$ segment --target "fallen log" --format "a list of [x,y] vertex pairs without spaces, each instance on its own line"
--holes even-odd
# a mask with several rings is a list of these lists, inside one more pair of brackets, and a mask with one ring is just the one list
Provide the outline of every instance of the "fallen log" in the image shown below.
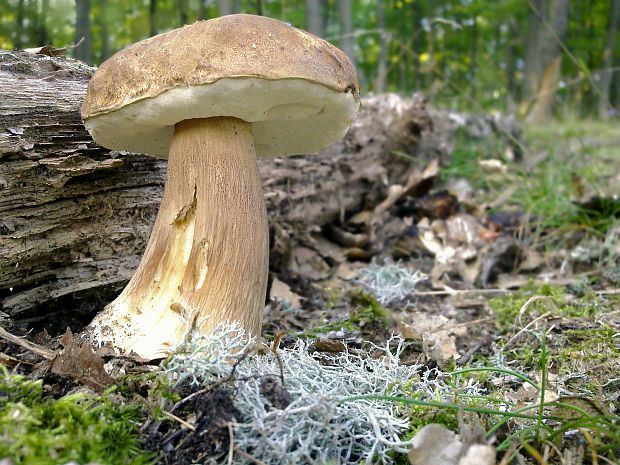
[[[93,69],[76,60],[32,54],[22,51],[0,51],[0,309],[14,321],[31,321],[62,311],[68,314],[63,324],[98,310],[118,294],[137,267],[159,206],[165,176],[166,162],[152,157],[107,150],[95,144],[81,122],[79,111]],[[259,161],[272,234],[272,272],[286,271],[290,260],[291,244],[310,229],[341,221],[356,212],[377,204],[385,198],[388,185],[406,180],[411,159],[393,155],[395,151],[416,155],[421,141],[431,130],[432,123],[421,98],[404,99],[394,94],[364,99],[362,113],[343,140],[316,155]],[[431,147],[428,153],[439,150]]]

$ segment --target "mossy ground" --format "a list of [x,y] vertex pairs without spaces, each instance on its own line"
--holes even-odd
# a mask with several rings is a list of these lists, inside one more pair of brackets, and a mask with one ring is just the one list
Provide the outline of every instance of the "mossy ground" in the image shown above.
[[32,381],[22,376],[9,374],[7,370],[0,370],[0,457],[11,459],[17,465],[45,465],[75,461],[79,463],[103,463],[111,465],[144,465],[154,463],[154,454],[142,449],[139,427],[146,414],[138,404],[125,401],[111,393],[100,395],[82,392],[65,395],[56,399],[43,396],[43,380]]

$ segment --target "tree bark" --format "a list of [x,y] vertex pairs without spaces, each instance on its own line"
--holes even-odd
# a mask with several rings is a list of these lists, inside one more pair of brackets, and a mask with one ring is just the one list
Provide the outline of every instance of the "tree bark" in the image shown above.
[[37,39],[38,46],[44,46],[49,44],[50,40],[47,28],[47,19],[49,12],[49,0],[42,0],[41,5],[41,10],[39,18],[38,37],[38,41]]
[[101,50],[99,56],[99,63],[101,63],[109,57],[111,53],[110,42],[108,30],[107,5],[106,0],[99,0],[99,15],[97,19],[97,22],[99,26],[101,37]]
[[340,44],[340,48],[344,51],[354,64],[356,64],[354,47],[353,26],[352,0],[339,0],[339,17],[341,37]]
[[87,63],[92,64],[93,62],[93,54],[92,33],[90,17],[91,7],[90,0],[75,0],[76,23],[75,28],[75,42],[78,43],[81,41],[80,45],[75,50],[76,58]]
[[181,27],[189,23],[188,16],[188,0],[178,0],[179,10],[179,27]]
[[157,0],[149,0],[149,16],[148,14],[149,22],[149,36],[152,37],[158,34],[156,18],[157,14]]
[[544,26],[542,20],[547,21],[546,6],[546,0],[529,0],[528,17],[528,24],[526,40],[524,65],[523,84],[523,96],[525,103],[533,98],[538,88],[538,84],[543,72],[543,67],[542,62],[543,56],[542,49],[544,45]]
[[321,12],[321,0],[305,0],[305,11],[306,27],[307,31],[312,33],[319,37],[323,37],[324,33],[323,26],[323,18]]
[[25,24],[25,9],[24,0],[18,0],[17,6],[16,19],[16,24],[15,37],[14,44],[15,48],[23,48],[24,44],[24,40],[25,30],[24,26]]
[[218,0],[218,7],[220,16],[228,15],[232,13],[232,0]]
[[568,0],[540,0],[542,10],[535,4],[534,0],[530,0],[533,6],[532,11],[539,19],[539,28],[543,29],[534,35],[539,35],[540,42],[537,56],[531,58],[536,61],[531,65],[534,70],[530,76],[525,77],[530,80],[531,89],[534,93],[528,98],[528,122],[539,122],[549,119],[552,115],[556,92],[560,76],[562,56],[560,42],[564,40],[568,26]]
[[603,69],[600,74],[599,89],[601,93],[598,97],[597,107],[598,115],[601,119],[605,119],[609,118],[612,108],[610,105],[610,91],[614,72],[613,67],[616,43],[616,38],[618,30],[618,24],[620,13],[620,0],[610,0],[610,13],[606,47],[603,54]]
[[[166,169],[165,161],[146,156],[105,150],[94,143],[82,124],[79,111],[93,69],[77,61],[14,52],[0,52],[0,310],[15,320],[43,319],[64,309],[74,317],[81,312],[93,314],[115,298],[132,275],[140,260],[159,206]],[[431,129],[431,121],[422,101],[386,95],[364,100],[362,112],[344,139],[316,155],[259,161],[271,232],[271,272],[284,272],[292,266],[291,249],[318,228],[341,221],[353,214],[377,204],[386,197],[388,185],[406,180],[411,164],[409,159],[392,155],[395,150],[415,155],[424,135]],[[429,153],[438,154],[436,145]]]

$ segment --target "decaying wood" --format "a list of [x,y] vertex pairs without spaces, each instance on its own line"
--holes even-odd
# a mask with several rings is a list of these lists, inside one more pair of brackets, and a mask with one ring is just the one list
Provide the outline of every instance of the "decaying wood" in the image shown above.
[[[57,311],[94,312],[117,295],[137,267],[160,202],[165,173],[165,162],[151,157],[110,151],[95,145],[81,123],[79,109],[92,69],[76,60],[14,52],[0,52],[0,309],[13,319],[40,318]],[[431,128],[431,120],[421,99],[404,99],[391,94],[363,100],[364,109],[344,140],[316,155],[259,161],[272,235],[271,271],[285,271],[290,264],[290,243],[312,229],[341,221],[352,214],[379,204],[386,197],[388,185],[406,181],[411,160],[394,152],[416,155],[421,141]]]

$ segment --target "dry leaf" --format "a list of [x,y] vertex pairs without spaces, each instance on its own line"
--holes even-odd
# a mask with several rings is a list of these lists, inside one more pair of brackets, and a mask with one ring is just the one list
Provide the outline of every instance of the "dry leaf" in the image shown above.
[[56,374],[70,377],[91,388],[96,391],[101,391],[113,384],[115,380],[104,370],[104,360],[97,354],[93,350],[91,346],[87,343],[80,345],[75,339],[70,329],[67,329],[66,333],[59,339],[64,349],[53,361],[51,367],[51,371]]
[[458,435],[441,425],[435,424],[429,424],[420,429],[413,439],[412,447],[408,454],[410,465],[495,465],[495,448],[484,444],[464,445]]
[[276,300],[281,302],[284,301],[288,302],[292,307],[297,308],[301,308],[301,300],[304,298],[293,292],[287,284],[274,277],[271,287],[270,294],[270,299]]

